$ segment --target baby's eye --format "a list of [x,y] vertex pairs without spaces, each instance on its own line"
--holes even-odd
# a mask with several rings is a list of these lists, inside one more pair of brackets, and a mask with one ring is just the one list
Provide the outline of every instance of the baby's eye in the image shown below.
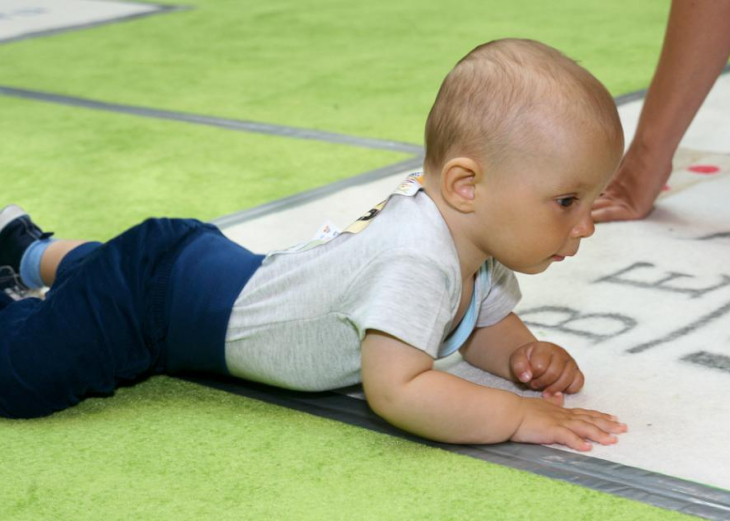
[[571,207],[576,200],[577,202],[577,198],[572,196],[570,197],[566,197],[558,199],[557,202],[561,207],[566,208]]

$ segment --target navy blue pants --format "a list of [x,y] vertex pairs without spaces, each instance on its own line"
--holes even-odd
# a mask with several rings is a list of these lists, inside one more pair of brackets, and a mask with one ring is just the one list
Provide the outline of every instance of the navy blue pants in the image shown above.
[[168,219],[150,219],[104,244],[88,243],[71,251],[60,264],[55,283],[44,300],[32,298],[16,302],[0,292],[0,417],[25,418],[43,416],[76,404],[85,397],[111,394],[118,385],[162,373],[172,374],[187,370],[226,373],[224,346],[226,330],[233,303],[263,259],[225,238],[215,226],[194,220]]

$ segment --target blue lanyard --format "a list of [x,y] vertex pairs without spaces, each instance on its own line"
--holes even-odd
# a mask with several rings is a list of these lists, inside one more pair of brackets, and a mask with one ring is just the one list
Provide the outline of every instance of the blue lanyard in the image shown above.
[[445,357],[457,351],[470,336],[476,326],[480,305],[484,295],[489,285],[489,274],[486,261],[480,268],[477,275],[474,289],[470,303],[468,308],[456,330],[451,333],[442,344],[439,350],[439,358]]

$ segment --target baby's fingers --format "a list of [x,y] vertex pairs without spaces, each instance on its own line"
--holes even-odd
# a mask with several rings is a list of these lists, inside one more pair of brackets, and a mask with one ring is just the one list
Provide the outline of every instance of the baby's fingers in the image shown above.
[[578,451],[588,451],[592,449],[591,441],[604,445],[611,445],[617,443],[618,439],[616,435],[627,431],[627,425],[618,422],[616,418],[610,415],[596,411],[579,409],[573,409],[571,418],[564,420],[556,433],[555,441]]
[[578,391],[582,388],[584,380],[582,374],[573,360],[569,360],[564,366],[557,361],[544,373],[542,377],[531,382],[531,386],[536,389],[542,389],[549,393],[564,392],[572,394]]
[[565,391],[566,393],[570,394],[574,394],[578,392],[582,389],[585,382],[585,378],[582,372],[579,368],[572,382]]
[[[533,380],[530,385],[536,388],[541,388],[555,380],[557,376],[553,361],[553,356],[552,352],[546,349],[535,349],[531,354],[530,352],[529,361],[533,376]],[[536,387],[536,382],[539,382]]]
[[592,450],[592,444],[584,438],[580,436],[570,428],[566,427],[562,427],[557,430],[555,437],[555,442],[566,446],[574,450],[584,452]]
[[610,445],[615,444],[618,440],[617,436],[609,431],[605,430],[592,421],[580,420],[574,420],[567,426],[571,431],[584,440],[590,440],[605,445]]
[[528,383],[533,378],[533,374],[529,357],[531,349],[525,349],[521,348],[514,352],[511,358],[511,369],[519,381],[523,383]]
[[610,421],[614,422],[618,424],[617,417],[610,414],[605,413],[595,410],[579,408],[571,408],[570,411],[575,415],[581,417],[586,417],[590,421],[601,419]]
[[626,432],[628,431],[627,425],[618,421],[616,417],[596,411],[589,411],[578,409],[573,409],[573,413],[578,413],[578,417],[587,423],[591,423],[607,433],[618,434]]

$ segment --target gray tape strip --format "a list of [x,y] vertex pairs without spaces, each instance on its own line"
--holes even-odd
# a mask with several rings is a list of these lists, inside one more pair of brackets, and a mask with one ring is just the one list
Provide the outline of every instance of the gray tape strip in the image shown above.
[[20,98],[104,111],[204,125],[238,131],[258,133],[305,140],[314,140],[366,148],[408,153],[413,154],[422,152],[420,146],[407,143],[346,135],[312,129],[298,128],[266,123],[220,118],[203,115],[155,109],[151,108],[105,102],[70,96],[61,95],[6,86],[0,86],[0,94]]
[[156,8],[155,10],[147,12],[131,14],[101,21],[80,24],[61,28],[38,31],[28,33],[18,36],[2,39],[0,39],[0,45],[35,38],[52,36],[58,34],[74,31],[92,28],[100,26],[142,18],[163,13],[169,13],[177,11],[182,11],[191,9],[191,7],[181,6],[150,4],[143,2],[134,2],[130,0],[124,0],[125,3],[137,3]]
[[372,182],[376,180],[410,170],[418,170],[422,168],[423,156],[420,155],[409,159],[329,184],[318,188],[303,192],[246,210],[214,219],[211,222],[220,228],[225,228],[270,214],[288,209],[316,200],[348,188]]
[[614,98],[616,105],[620,106],[631,102],[640,100],[644,98],[647,91],[645,88],[641,90],[621,95]]
[[365,401],[334,392],[312,393],[295,392],[231,378],[195,375],[183,377],[188,381],[251,398],[406,439],[426,445],[568,482],[606,493],[654,505],[663,508],[706,518],[715,521],[725,521],[730,519],[730,492],[648,471],[543,446],[508,443],[492,445],[455,445],[438,443],[419,438],[391,426],[372,412]]

